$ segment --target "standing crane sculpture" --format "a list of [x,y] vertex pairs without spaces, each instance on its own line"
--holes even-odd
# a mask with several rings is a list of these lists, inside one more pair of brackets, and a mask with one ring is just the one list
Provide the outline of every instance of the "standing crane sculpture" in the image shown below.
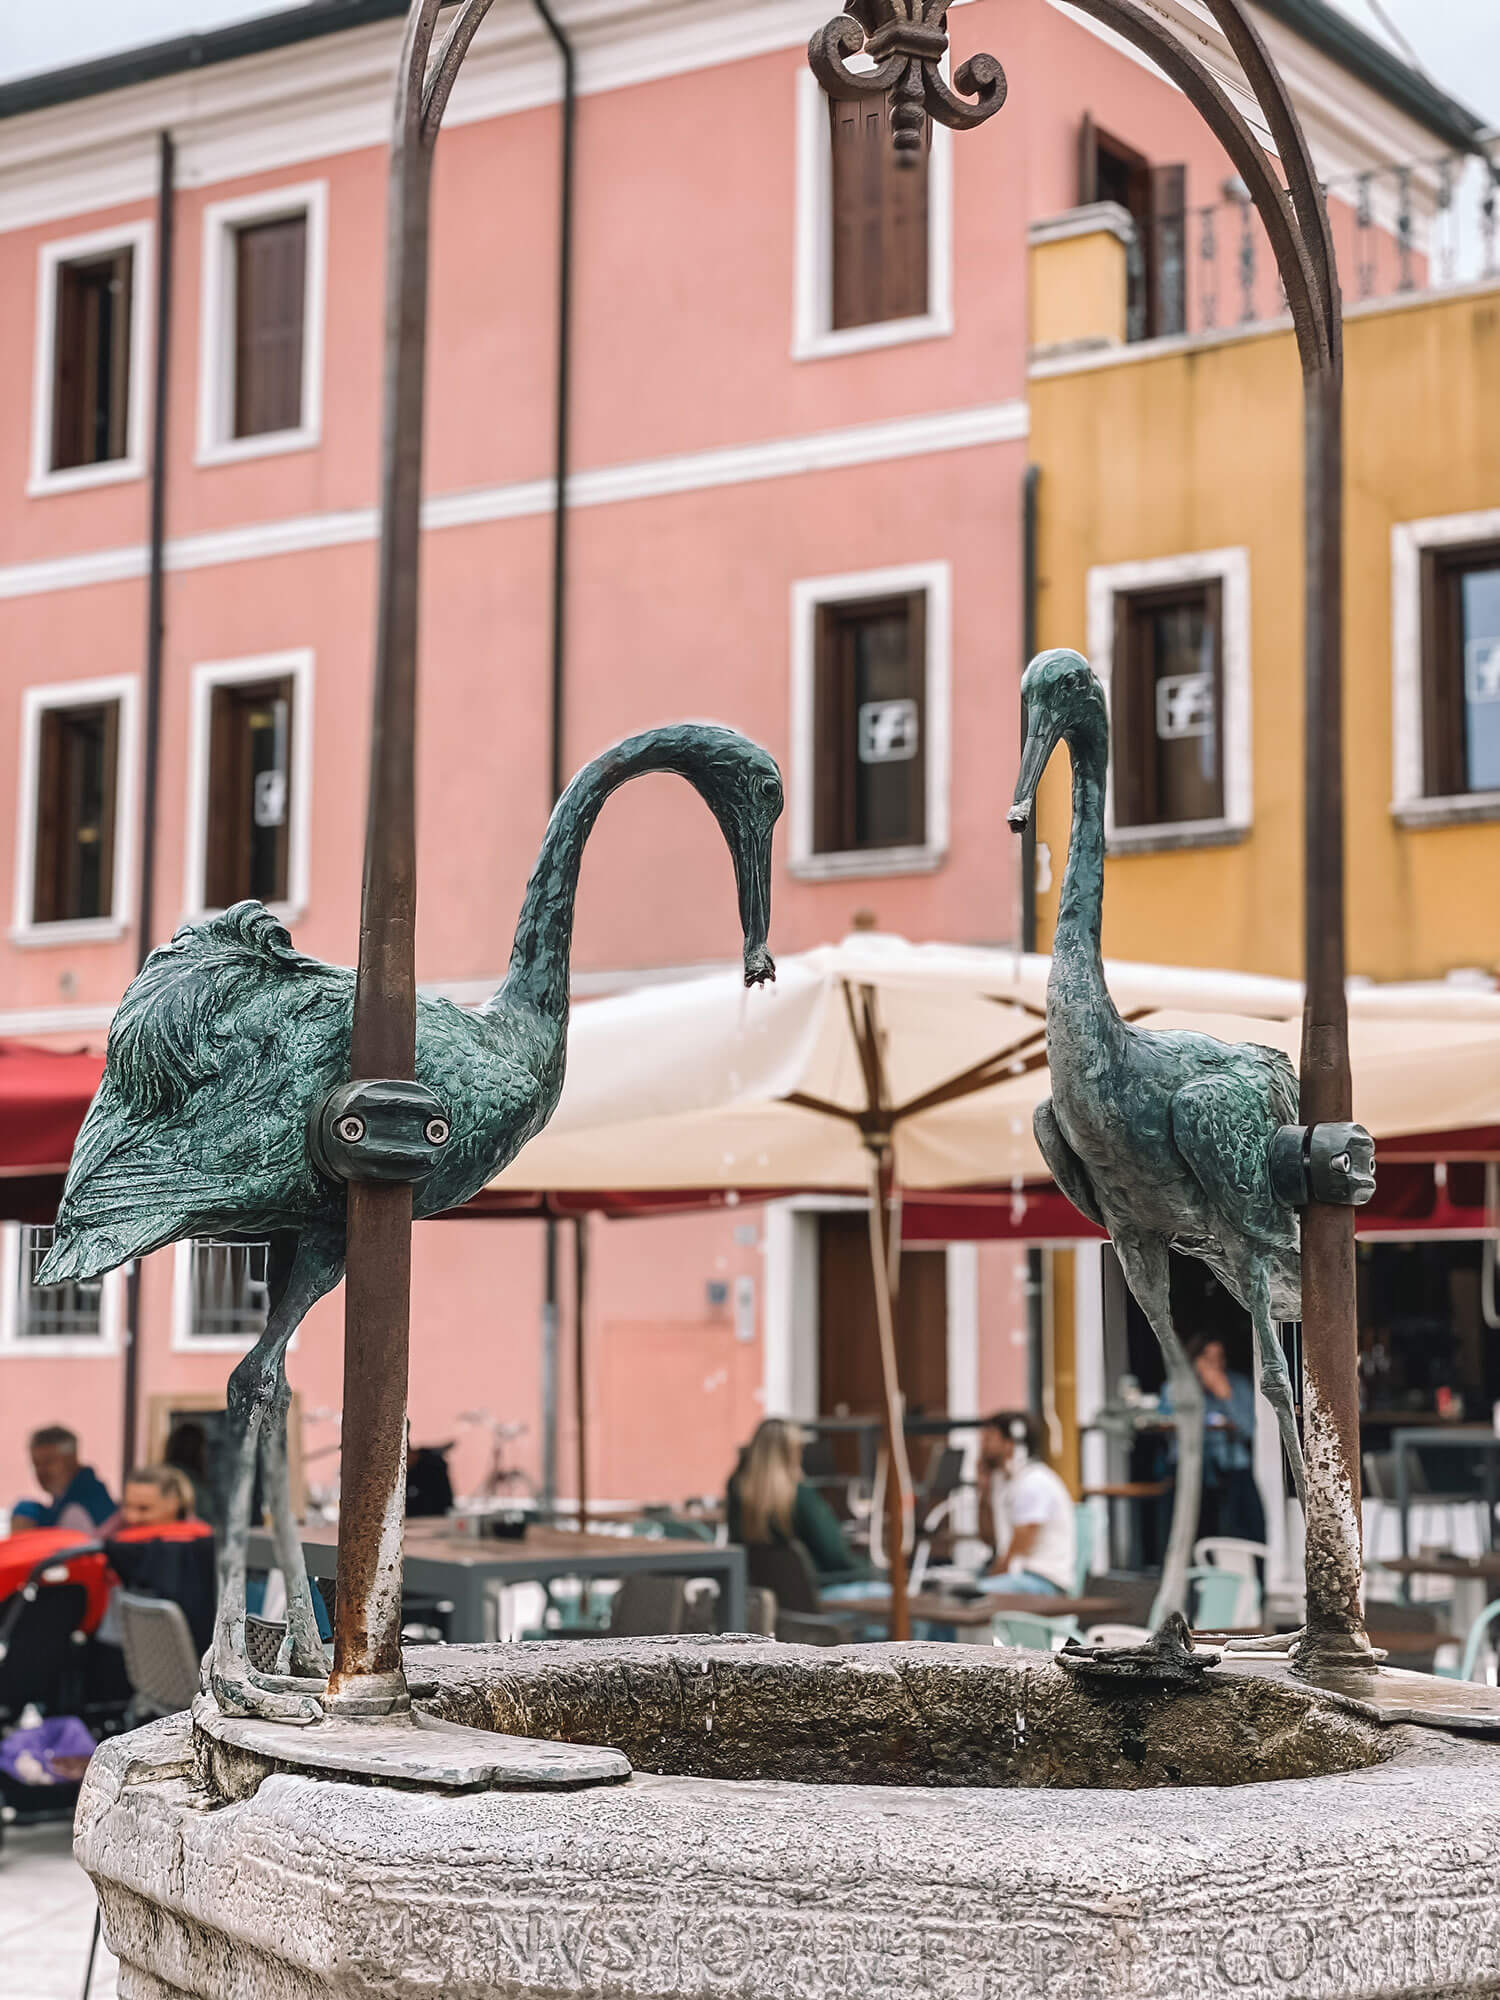
[[[1029,822],[1039,781],[1059,740],[1067,743],[1072,765],[1072,825],[1046,997],[1046,1037],[1052,1096],[1037,1107],[1033,1128],[1047,1168],[1074,1206],[1109,1233],[1129,1285],[1162,1348],[1179,1435],[1176,1493],[1165,1565],[1150,1620],[1155,1628],[1172,1612],[1182,1612],[1201,1489],[1203,1396],[1196,1374],[1173,1327],[1169,1291],[1169,1251],[1203,1261],[1252,1317],[1262,1391],[1273,1409],[1300,1500],[1305,1500],[1305,1475],[1289,1373],[1274,1322],[1301,1318],[1298,1212],[1278,1191],[1273,1167],[1279,1133],[1296,1130],[1300,1089],[1295,1071],[1282,1051],[1253,1045],[1229,1045],[1201,1033],[1145,1030],[1121,1020],[1104,980],[1101,940],[1109,729],[1103,688],[1083,657],[1066,649],[1043,653],[1030,663],[1022,682],[1025,735],[1010,825],[1019,832]],[[1374,1192],[1364,1157],[1350,1168],[1359,1200]]]
[[[414,1189],[414,1216],[430,1217],[468,1202],[549,1121],[563,1088],[574,902],[583,848],[606,797],[633,776],[674,771],[694,785],[716,817],[734,859],[747,986],[775,978],[767,943],[772,829],[784,803],[780,773],[768,754],[729,728],[694,723],[649,730],[606,751],[577,774],[555,807],[525,893],[506,979],[485,1007],[471,1014],[440,998],[418,1002],[416,1086],[373,1085],[356,1101],[347,1083],[354,974],[295,951],[283,925],[253,900],[183,929],[151,956],[122,999],[110,1031],[106,1070],[75,1147],[42,1284],[89,1279],[179,1239],[204,1236],[270,1238],[272,1303],[264,1333],[230,1378],[227,1415],[234,1470],[221,1560],[220,1603],[206,1680],[223,1713],[315,1723],[328,1674],[292,1510],[286,1454],[286,1347],[307,1310],[342,1279],[347,1223],[337,1153],[376,1141],[361,1171],[378,1178],[380,1146],[427,1167]],[[260,1439],[267,1501],[288,1599],[288,1635],[274,1676],[252,1671],[245,1652],[245,1562]]]

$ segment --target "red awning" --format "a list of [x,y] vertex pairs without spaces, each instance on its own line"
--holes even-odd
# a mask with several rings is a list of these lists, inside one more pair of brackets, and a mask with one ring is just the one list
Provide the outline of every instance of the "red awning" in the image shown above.
[[51,1220],[76,1135],[103,1072],[103,1056],[84,1053],[59,1053],[12,1041],[0,1041],[0,1215],[7,1219]]

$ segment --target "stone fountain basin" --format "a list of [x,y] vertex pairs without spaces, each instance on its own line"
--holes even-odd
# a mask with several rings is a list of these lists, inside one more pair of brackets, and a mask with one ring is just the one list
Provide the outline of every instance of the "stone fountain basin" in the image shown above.
[[808,1650],[765,1642],[685,1640],[432,1649],[412,1657],[440,1684],[431,1708],[454,1722],[622,1749],[635,1767],[627,1781],[584,1789],[430,1793],[309,1776],[222,1750],[179,1717],[103,1746],[80,1798],[75,1850],[99,1887],[125,2000],[479,1999],[494,1995],[922,2000],[1195,2000],[1195,1996],[1450,1996],[1500,1993],[1500,1745],[1402,1726],[1383,1728],[1314,1690],[1222,1671],[1188,1694],[1091,1695],[1045,1656],[927,1645]]

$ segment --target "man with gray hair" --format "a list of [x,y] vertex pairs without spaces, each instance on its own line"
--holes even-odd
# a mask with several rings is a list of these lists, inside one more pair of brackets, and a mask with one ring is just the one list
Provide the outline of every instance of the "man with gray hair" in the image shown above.
[[11,1530],[12,1534],[35,1528],[63,1528],[93,1539],[111,1520],[117,1511],[115,1502],[93,1468],[79,1463],[77,1435],[66,1427],[54,1425],[37,1429],[28,1441],[36,1483],[48,1497],[46,1501],[18,1500],[12,1512]]

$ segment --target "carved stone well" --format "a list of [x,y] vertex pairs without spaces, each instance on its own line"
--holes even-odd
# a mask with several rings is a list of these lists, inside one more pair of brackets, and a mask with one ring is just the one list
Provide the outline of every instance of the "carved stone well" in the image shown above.
[[1405,1725],[1381,1726],[1348,1702],[1264,1673],[1218,1670],[1189,1692],[1091,1692],[1043,1655],[924,1645],[811,1650],[752,1640],[676,1640],[425,1649],[410,1662],[439,1684],[430,1715],[504,1734],[616,1748],[632,1766],[618,1781],[534,1789],[519,1758],[515,1788],[441,1793],[308,1775],[216,1741],[181,1716],[105,1744],[80,1798],[75,1851],[98,1886],[125,2000],[473,2000],[500,1995],[883,2000],[1191,2000],[1194,1995],[1444,1999],[1500,1992],[1500,1744]]

